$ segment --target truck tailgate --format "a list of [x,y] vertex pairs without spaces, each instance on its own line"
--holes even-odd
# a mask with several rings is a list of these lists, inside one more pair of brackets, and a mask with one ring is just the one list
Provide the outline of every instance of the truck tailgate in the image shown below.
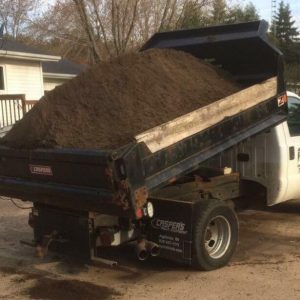
[[117,213],[120,209],[121,205],[116,205],[118,200],[114,193],[109,152],[103,151],[78,151],[70,149],[56,149],[48,150],[44,149],[32,150],[18,150],[1,147],[0,152],[0,193],[7,196],[20,198],[24,200],[35,201],[39,201],[50,204],[70,208],[88,210],[102,210],[112,213]]

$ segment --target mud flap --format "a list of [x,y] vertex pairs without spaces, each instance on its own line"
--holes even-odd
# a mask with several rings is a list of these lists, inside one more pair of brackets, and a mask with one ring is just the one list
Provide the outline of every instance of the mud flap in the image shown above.
[[85,260],[90,260],[90,250],[92,246],[92,232],[90,226],[90,221],[87,213],[82,213],[60,210],[62,209],[55,209],[50,207],[35,205],[33,212],[33,224],[35,241],[37,245],[43,247],[45,237],[47,237],[55,232],[55,236],[49,245],[49,249],[55,252],[66,254]]
[[166,258],[181,263],[191,265],[192,261],[192,220],[194,203],[190,202],[167,199],[150,199],[154,207],[154,218],[149,221],[148,231],[147,233],[148,239],[156,243],[160,246],[160,257]]

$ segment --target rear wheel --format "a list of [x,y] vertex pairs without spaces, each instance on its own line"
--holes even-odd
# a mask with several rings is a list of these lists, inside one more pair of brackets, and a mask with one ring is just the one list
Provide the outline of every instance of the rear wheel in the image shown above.
[[194,267],[204,270],[213,270],[225,266],[230,260],[235,250],[238,239],[238,221],[235,212],[225,203],[221,201],[213,199],[208,199],[200,202],[198,206],[194,222],[193,245],[193,263]]

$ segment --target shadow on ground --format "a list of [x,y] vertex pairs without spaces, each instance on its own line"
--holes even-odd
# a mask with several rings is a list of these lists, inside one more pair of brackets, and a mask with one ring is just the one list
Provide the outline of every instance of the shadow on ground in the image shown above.
[[18,284],[30,280],[35,280],[34,284],[30,287],[22,291],[22,296],[28,296],[33,299],[50,300],[63,300],[67,299],[74,300],[82,300],[83,294],[85,300],[109,300],[116,296],[121,296],[121,294],[114,289],[100,285],[78,280],[58,279],[51,278],[45,274],[37,273],[30,273],[26,271],[10,267],[1,267],[0,271],[6,275],[13,275],[12,282]]

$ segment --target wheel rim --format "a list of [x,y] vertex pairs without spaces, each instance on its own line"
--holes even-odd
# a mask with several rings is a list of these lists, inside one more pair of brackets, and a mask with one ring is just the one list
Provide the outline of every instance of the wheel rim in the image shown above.
[[206,228],[205,233],[205,248],[209,256],[214,259],[217,259],[223,256],[227,251],[229,247],[231,239],[231,229],[230,224],[227,219],[223,216],[216,216],[210,220]]

